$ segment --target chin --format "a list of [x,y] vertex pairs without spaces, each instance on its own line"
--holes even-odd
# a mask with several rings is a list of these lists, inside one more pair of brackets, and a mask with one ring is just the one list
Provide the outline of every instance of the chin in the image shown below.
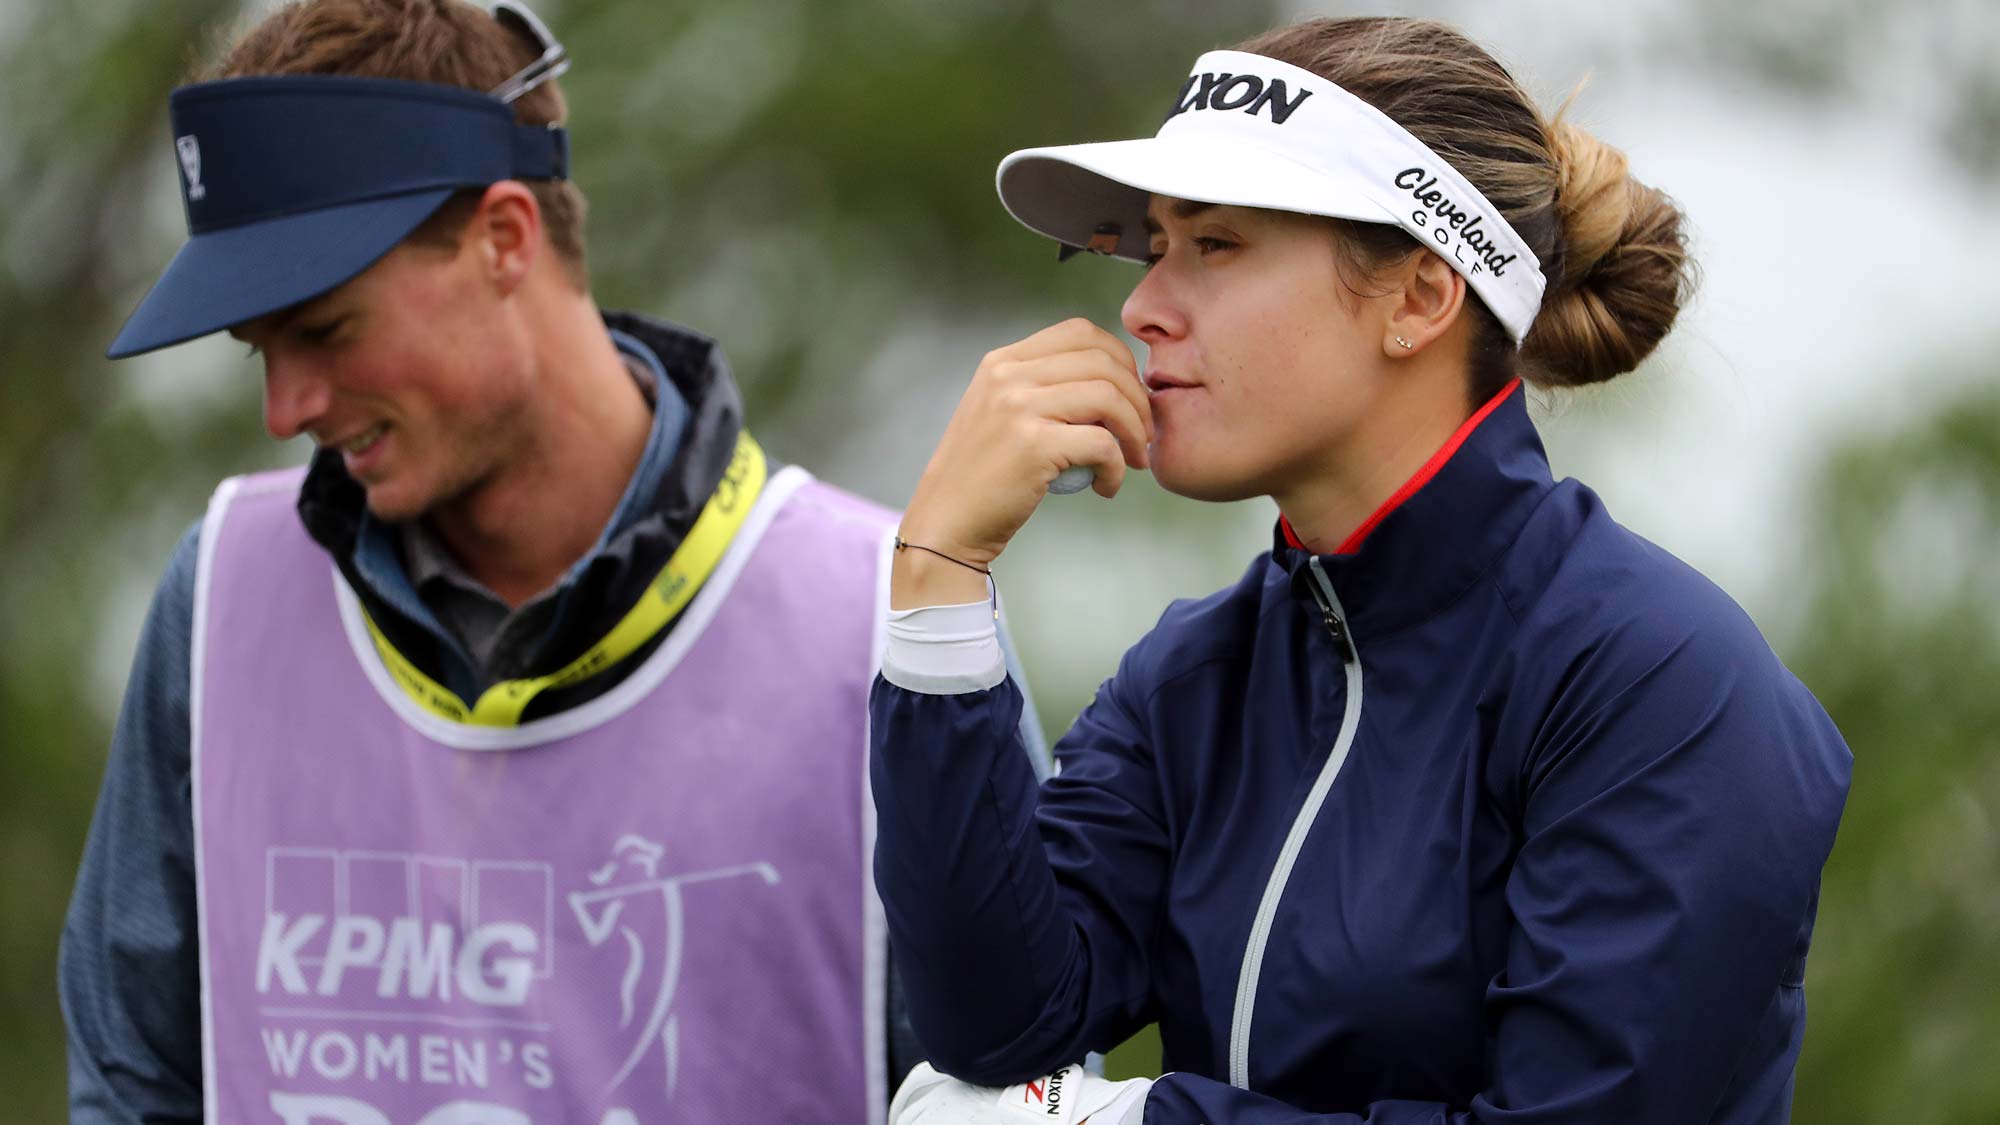
[[419,497],[400,491],[388,485],[366,487],[366,500],[368,511],[375,519],[389,523],[403,523],[422,517],[431,505]]
[[1162,488],[1177,495],[1206,502],[1232,502],[1266,495],[1268,491],[1260,486],[1258,481],[1237,467],[1217,464],[1214,459],[1162,456],[1156,454],[1153,475]]

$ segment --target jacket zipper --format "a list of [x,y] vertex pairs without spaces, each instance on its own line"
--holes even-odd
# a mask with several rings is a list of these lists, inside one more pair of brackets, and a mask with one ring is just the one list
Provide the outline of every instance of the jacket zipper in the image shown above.
[[1309,558],[1308,565],[1312,582],[1307,585],[1322,613],[1323,622],[1343,660],[1343,665],[1356,663],[1356,654],[1337,597],[1316,556]]
[[1342,661],[1346,676],[1345,708],[1335,744],[1290,828],[1262,896],[1250,932],[1239,977],[1232,1020],[1229,1065],[1231,1086],[1249,1089],[1249,1047],[1258,982],[1265,950],[1279,902],[1307,835],[1351,748],[1361,711],[1363,686],[1362,667],[1339,600],[1317,557],[1308,559],[1311,591]]

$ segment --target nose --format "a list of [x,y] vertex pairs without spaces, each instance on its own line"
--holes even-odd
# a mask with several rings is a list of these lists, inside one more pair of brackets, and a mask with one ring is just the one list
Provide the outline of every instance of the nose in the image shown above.
[[1121,320],[1128,332],[1151,347],[1184,336],[1188,328],[1185,304],[1176,293],[1170,278],[1169,264],[1164,259],[1148,271],[1129,295],[1121,310]]
[[325,415],[331,400],[330,388],[324,377],[310,369],[308,363],[274,348],[264,352],[265,371],[264,420],[267,431],[276,439],[286,440],[308,431]]

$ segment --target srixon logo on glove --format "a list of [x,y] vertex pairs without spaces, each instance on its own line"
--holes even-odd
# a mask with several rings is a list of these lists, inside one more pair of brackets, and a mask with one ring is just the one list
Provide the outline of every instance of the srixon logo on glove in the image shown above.
[[1007,1088],[1001,1092],[999,1102],[1002,1107],[1014,1111],[1021,1119],[1065,1125],[1072,1120],[1074,1099],[1065,1096],[1066,1091],[1073,1092],[1076,1085],[1076,1076],[1082,1072],[1080,1066],[1072,1064],[1036,1080]]
[[1009,1122],[1042,1122],[1051,1125],[1138,1125],[1153,1079],[1140,1078],[1112,1081],[1086,1071],[1080,1064],[1071,1064],[1035,1080],[1000,1089],[968,1083],[937,1072],[929,1063],[919,1063],[896,1095],[890,1110],[890,1125],[1005,1125]]

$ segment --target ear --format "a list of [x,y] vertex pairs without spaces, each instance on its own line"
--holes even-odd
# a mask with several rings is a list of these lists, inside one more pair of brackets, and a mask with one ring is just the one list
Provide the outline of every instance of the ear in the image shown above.
[[1417,353],[1446,333],[1458,319],[1466,298],[1467,288],[1464,278],[1435,253],[1425,250],[1414,255],[1399,269],[1393,279],[1397,283],[1390,293],[1389,313],[1381,343],[1385,356],[1403,358]]
[[467,227],[467,240],[480,256],[479,265],[503,295],[510,294],[525,281],[543,249],[543,223],[537,200],[527,186],[516,180],[503,180],[493,184],[485,191]]

